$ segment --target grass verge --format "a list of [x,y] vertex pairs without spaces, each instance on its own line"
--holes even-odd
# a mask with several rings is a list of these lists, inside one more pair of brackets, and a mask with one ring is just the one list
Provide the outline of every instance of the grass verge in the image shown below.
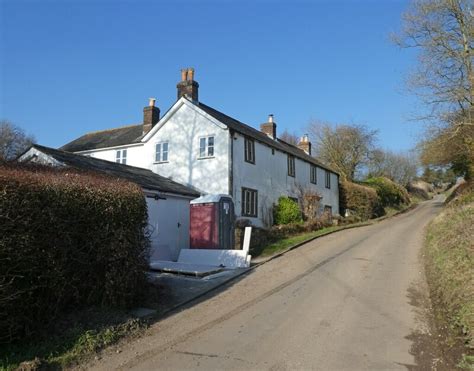
[[397,207],[389,207],[385,208],[385,215],[376,219],[345,225],[328,227],[318,230],[295,235],[295,236],[288,237],[253,250],[252,253],[253,260],[260,260],[257,258],[267,258],[296,247],[317,238],[337,231],[356,227],[369,225],[375,222],[380,221],[406,211],[416,206],[420,202],[415,202],[409,205],[404,205]]
[[426,274],[430,288],[430,294],[434,309],[438,329],[443,329],[447,336],[445,344],[448,348],[460,347],[461,351],[457,362],[462,368],[474,369],[474,246],[473,242],[474,230],[474,210],[473,193],[472,190],[458,198],[455,203],[448,204],[443,212],[436,217],[430,224],[428,228],[424,250]]
[[261,250],[258,257],[268,257],[276,254],[286,250],[300,244],[313,239],[320,236],[333,232],[345,227],[333,226],[310,232],[300,234],[283,239],[265,246]]

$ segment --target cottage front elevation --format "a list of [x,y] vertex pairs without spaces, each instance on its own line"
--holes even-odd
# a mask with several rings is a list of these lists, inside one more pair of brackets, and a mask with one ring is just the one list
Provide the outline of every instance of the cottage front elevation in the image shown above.
[[273,115],[269,115],[267,121],[260,125],[259,131],[199,101],[198,96],[199,85],[194,79],[194,69],[185,69],[177,86],[178,99],[162,118],[154,99],[150,99],[149,105],[143,109],[143,124],[90,133],[85,135],[63,146],[62,150],[148,169],[178,182],[192,187],[202,194],[230,194],[233,198],[237,218],[247,218],[256,226],[269,226],[272,221],[272,208],[281,195],[298,199],[304,191],[317,192],[321,197],[321,209],[336,215],[339,211],[338,174],[311,156],[311,144],[305,135],[296,147],[278,139]]

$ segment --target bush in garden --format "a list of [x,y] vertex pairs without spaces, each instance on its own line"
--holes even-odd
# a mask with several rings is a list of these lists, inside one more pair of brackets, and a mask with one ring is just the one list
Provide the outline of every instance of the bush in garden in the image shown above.
[[144,232],[147,221],[147,211],[145,199],[140,187],[132,183],[90,173],[81,173],[67,169],[60,170],[36,165],[0,164],[0,342],[10,342],[36,333],[44,328],[62,313],[79,308],[93,305],[126,307],[132,305],[141,294],[146,282],[147,259],[149,242]]
[[365,184],[375,189],[383,207],[394,207],[410,204],[410,199],[407,190],[402,186],[394,182],[387,178],[383,177],[368,178],[364,183]]
[[302,222],[302,214],[298,203],[288,197],[283,196],[278,199],[278,203],[275,206],[273,211],[274,213],[274,224],[282,224],[297,223]]
[[346,209],[348,209],[356,216],[362,220],[378,217],[384,215],[385,212],[375,189],[362,185],[346,181],[341,181],[339,191],[341,215],[345,214]]

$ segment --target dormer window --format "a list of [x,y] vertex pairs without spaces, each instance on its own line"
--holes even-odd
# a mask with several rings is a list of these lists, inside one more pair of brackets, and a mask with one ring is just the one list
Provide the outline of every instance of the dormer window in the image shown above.
[[127,149],[122,149],[124,150],[117,150],[116,153],[116,161],[117,163],[126,164],[127,160]]

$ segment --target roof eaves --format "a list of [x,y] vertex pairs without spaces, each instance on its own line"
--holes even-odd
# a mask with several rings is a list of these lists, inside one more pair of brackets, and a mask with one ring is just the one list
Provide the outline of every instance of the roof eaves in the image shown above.
[[191,102],[196,106],[203,109],[203,110],[211,115],[213,111],[227,119],[231,120],[230,124],[224,120],[220,120],[219,117],[214,117],[226,125],[229,126],[236,131],[246,136],[250,136],[254,139],[277,150],[279,150],[288,154],[293,155],[304,161],[311,163],[329,171],[330,171],[339,176],[339,173],[330,167],[322,163],[313,157],[307,154],[302,150],[295,146],[293,146],[278,138],[275,140],[267,136],[266,134],[259,131],[251,126],[241,122],[215,109],[200,102],[199,103]]

